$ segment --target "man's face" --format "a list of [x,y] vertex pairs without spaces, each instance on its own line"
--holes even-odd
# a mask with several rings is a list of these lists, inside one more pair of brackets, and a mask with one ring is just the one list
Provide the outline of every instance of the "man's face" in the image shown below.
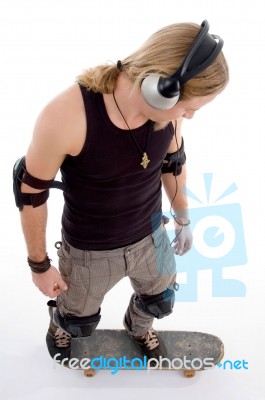
[[182,100],[178,102],[175,106],[167,110],[157,110],[153,109],[148,105],[149,110],[148,114],[150,119],[156,122],[160,123],[173,120],[180,118],[184,118],[189,119],[193,118],[194,114],[205,105],[209,103],[214,100],[217,94],[213,94],[215,95],[211,95],[193,98],[188,100]]

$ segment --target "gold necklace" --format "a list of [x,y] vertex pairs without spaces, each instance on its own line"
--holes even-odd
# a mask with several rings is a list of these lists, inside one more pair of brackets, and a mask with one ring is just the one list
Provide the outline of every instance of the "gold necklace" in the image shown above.
[[141,162],[140,165],[145,169],[146,169],[150,161],[150,160],[148,157],[147,152],[149,144],[151,133],[152,128],[152,124],[151,123],[147,142],[146,149],[144,152],[141,148],[135,138],[123,114],[120,109],[116,100],[114,92],[113,93],[113,98],[118,110],[122,117],[130,133],[131,137],[133,140],[136,146],[140,152],[142,156]]

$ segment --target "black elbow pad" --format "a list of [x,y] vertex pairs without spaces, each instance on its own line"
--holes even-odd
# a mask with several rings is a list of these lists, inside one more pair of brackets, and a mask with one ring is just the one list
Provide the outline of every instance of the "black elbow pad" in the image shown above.
[[167,154],[162,165],[161,169],[162,173],[173,173],[174,176],[177,176],[181,174],[182,170],[182,166],[185,164],[186,160],[186,155],[184,149],[184,141],[182,137],[182,142],[181,146],[176,152],[172,153],[167,153]]
[[[40,206],[46,202],[49,196],[49,188],[58,188],[64,190],[65,186],[62,182],[53,180],[44,180],[36,178],[29,174],[27,170],[26,171],[25,157],[21,157],[21,158],[17,160],[13,168],[13,189],[15,200],[16,205],[19,209],[21,211],[24,205],[32,205],[34,208]],[[21,193],[21,186],[22,182],[36,189],[43,190],[42,192],[38,193]]]

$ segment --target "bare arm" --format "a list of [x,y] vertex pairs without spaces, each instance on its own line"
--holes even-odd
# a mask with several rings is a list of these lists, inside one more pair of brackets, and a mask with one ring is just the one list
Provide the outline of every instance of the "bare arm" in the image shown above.
[[[183,189],[185,188],[186,184],[186,165],[183,165],[181,174],[176,177],[171,173],[162,174],[162,183],[165,191],[175,213],[178,214],[178,212],[182,211],[184,217],[185,215],[185,209],[187,213],[188,203],[187,198]],[[180,148],[182,139],[181,136],[181,131],[182,119],[177,120],[177,127],[176,131],[177,143],[175,137],[173,137],[172,141],[168,150],[168,153],[174,153]],[[177,187],[176,184],[176,178],[177,180]]]
[[[33,134],[32,140],[26,155],[26,167],[28,172],[36,178],[48,180],[54,178],[65,156],[60,144],[59,136],[54,125],[56,116],[52,115],[56,113],[54,105],[49,105],[41,114],[36,123]],[[46,233],[47,217],[47,205],[45,204],[35,208],[31,206],[24,206],[21,215],[21,223],[27,246],[29,258],[37,262],[42,261],[46,255],[46,241],[45,237]],[[25,193],[36,193],[41,191],[32,188],[23,183],[20,190]]]
[[36,208],[32,208],[31,206],[25,206],[21,214],[21,224],[27,247],[28,257],[32,260],[36,262],[40,262],[44,260],[46,256],[46,237],[47,215],[47,205],[45,204],[41,206]]
[[[186,165],[183,165],[181,174],[176,177],[171,173],[162,174],[162,181],[163,187],[166,193],[175,215],[182,223],[186,224],[188,221],[188,203],[187,198],[185,193],[186,179]],[[175,225],[176,237],[174,246],[177,254],[182,255],[186,253],[190,249],[192,245],[192,236],[190,231],[189,226],[181,226],[175,219]],[[177,144],[176,142],[176,138],[174,137],[168,150],[168,153],[173,153],[179,149],[181,145],[181,126],[182,120],[178,120],[176,133],[177,139]]]
[[[186,219],[188,218],[188,203],[187,198],[183,190],[186,185],[186,165],[183,165],[181,174],[175,178],[175,176],[171,173],[163,174],[162,179],[164,189],[175,213],[175,214],[181,218]],[[176,178],[177,180],[177,188],[176,186]],[[176,189],[178,190],[176,194]]]
[[[86,131],[86,126],[84,114],[83,105],[79,88],[74,85],[55,99],[43,110],[38,119],[35,126],[32,139],[26,155],[26,167],[28,172],[33,176],[37,178],[47,180],[54,179],[67,153],[74,155],[79,153],[82,147]],[[47,254],[46,243],[47,209],[47,205],[44,204],[38,207],[25,206],[21,212],[21,223],[27,247],[29,258],[35,262],[40,262],[44,260]],[[61,289],[66,288],[66,286],[57,270],[53,266],[49,270],[41,274],[37,274],[33,273],[33,280],[37,287],[45,294],[54,297],[58,295]],[[23,183],[20,190],[25,193],[36,193],[41,191],[32,188]],[[53,287],[56,282],[56,291]]]

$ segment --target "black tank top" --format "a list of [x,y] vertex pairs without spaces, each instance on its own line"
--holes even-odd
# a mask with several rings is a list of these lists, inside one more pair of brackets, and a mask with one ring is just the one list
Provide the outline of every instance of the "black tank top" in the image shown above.
[[153,132],[153,122],[149,120],[144,125],[132,130],[134,136],[141,149],[145,152],[150,130],[152,130],[147,151],[150,162],[145,170],[141,165],[142,155],[133,140],[129,131],[116,127],[109,118],[105,106],[102,94],[89,91],[85,87],[80,86],[84,102],[88,127],[85,143],[78,156],[67,156],[61,167],[62,179],[67,186],[69,190],[64,193],[65,203],[62,218],[62,232],[64,237],[69,244],[79,249],[86,250],[106,250],[126,246],[134,243],[148,235],[158,227],[161,221],[161,166],[172,138],[173,128],[171,122],[165,129]]

